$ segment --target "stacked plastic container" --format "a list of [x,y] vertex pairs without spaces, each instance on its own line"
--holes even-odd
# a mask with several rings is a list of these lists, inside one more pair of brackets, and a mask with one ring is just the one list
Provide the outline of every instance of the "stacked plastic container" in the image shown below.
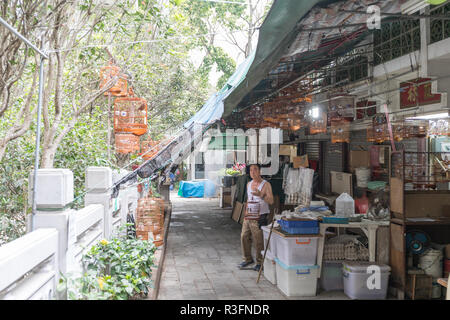
[[[278,235],[274,232],[272,232],[269,244],[264,262],[263,271],[264,277],[270,282],[275,285],[277,283],[276,274],[275,260],[276,256],[276,242]],[[263,232],[264,244],[266,248],[270,231],[270,226],[262,226],[261,228]],[[264,250],[261,254],[264,255]]]
[[[318,238],[316,234],[289,235],[283,236],[278,234],[275,241],[276,247],[276,254],[275,258],[276,268],[276,283],[279,289],[287,296],[315,296],[317,291],[318,269],[317,261]],[[314,222],[311,224],[293,227],[298,228],[307,228],[301,230],[311,233],[311,230],[317,232]],[[289,229],[294,226],[287,224],[284,226]]]
[[360,261],[347,261],[343,263],[343,275],[344,291],[346,295],[352,299],[360,299],[371,300],[386,299],[387,294],[389,277],[391,268],[388,265],[378,264],[374,262]]

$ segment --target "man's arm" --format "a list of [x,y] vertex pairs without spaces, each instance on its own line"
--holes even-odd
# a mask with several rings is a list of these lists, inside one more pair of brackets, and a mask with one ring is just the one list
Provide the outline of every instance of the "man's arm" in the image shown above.
[[264,196],[263,194],[263,200],[270,205],[272,205],[274,202],[272,190],[271,185],[269,182],[265,183],[263,189]]

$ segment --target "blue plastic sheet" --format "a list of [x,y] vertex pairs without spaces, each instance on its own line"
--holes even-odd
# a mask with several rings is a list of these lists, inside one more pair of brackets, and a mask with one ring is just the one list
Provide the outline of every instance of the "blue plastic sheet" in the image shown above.
[[200,182],[192,181],[181,181],[180,184],[179,191],[178,195],[182,197],[197,197],[201,198],[204,197],[204,181],[198,181]]

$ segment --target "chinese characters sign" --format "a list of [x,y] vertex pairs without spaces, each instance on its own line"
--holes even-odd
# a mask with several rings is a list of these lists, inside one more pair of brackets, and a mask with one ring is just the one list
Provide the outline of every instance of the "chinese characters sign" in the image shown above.
[[409,81],[400,83],[400,108],[402,109],[412,107],[425,105],[437,103],[441,102],[441,94],[433,94],[431,91],[431,82],[426,82],[432,79],[428,78],[418,78]]

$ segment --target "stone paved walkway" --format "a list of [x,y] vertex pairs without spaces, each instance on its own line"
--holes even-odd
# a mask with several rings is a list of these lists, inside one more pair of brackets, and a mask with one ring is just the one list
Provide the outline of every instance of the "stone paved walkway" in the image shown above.
[[[287,297],[261,275],[260,283],[256,285],[257,272],[252,270],[237,270],[237,264],[241,262],[240,237],[241,226],[230,218],[231,210],[219,208],[218,198],[210,199],[181,198],[172,192],[171,197],[173,208],[167,243],[166,253],[159,290],[158,299],[195,299],[204,300],[229,299],[242,300],[265,299],[293,299]],[[300,299],[347,299],[343,292],[326,292],[314,297]]]

